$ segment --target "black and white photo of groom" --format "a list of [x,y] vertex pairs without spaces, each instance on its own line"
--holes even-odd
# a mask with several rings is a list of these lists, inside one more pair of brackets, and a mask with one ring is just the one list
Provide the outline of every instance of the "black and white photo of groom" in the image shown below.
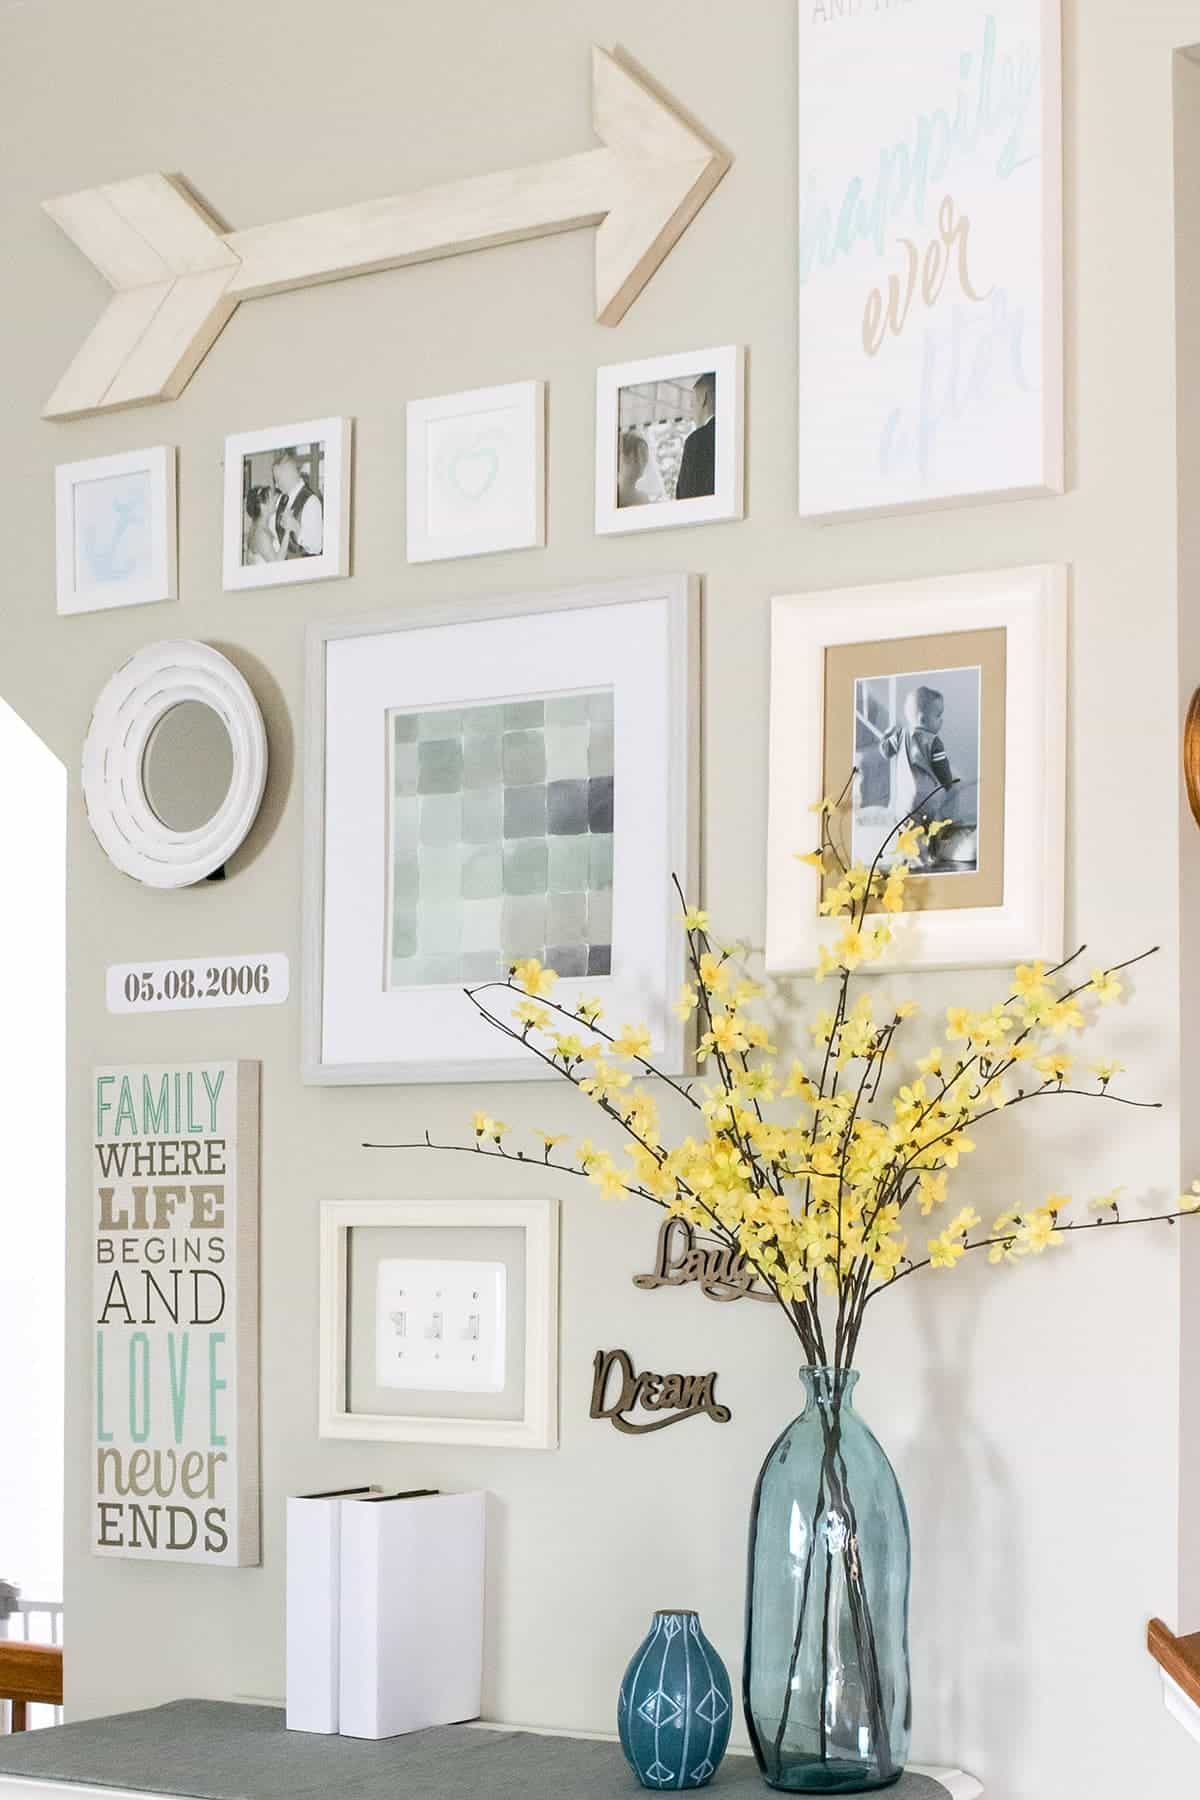
[[685,439],[674,497],[680,500],[714,496],[716,490],[715,475],[716,396],[717,380],[715,372],[706,372],[697,377],[693,389],[699,422]]
[[272,466],[272,479],[279,496],[272,521],[276,538],[288,559],[321,556],[323,548],[323,511],[321,498],[306,482],[296,450],[288,448],[278,452]]

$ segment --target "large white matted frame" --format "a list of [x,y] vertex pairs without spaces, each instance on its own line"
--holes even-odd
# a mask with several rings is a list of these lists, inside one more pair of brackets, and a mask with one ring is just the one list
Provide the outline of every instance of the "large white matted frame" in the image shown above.
[[[501,978],[514,957],[569,948],[556,998],[567,1006],[599,994],[609,1019],[646,1020],[660,1067],[685,1072],[689,1034],[672,1011],[687,957],[674,876],[694,896],[698,877],[699,691],[699,582],[683,574],[429,607],[311,627],[308,646],[305,891],[305,1080],[331,1084],[509,1080],[550,1076],[546,1063],[484,1022],[462,988]],[[476,754],[498,758],[494,775],[469,768]],[[496,741],[467,742],[486,725]]]

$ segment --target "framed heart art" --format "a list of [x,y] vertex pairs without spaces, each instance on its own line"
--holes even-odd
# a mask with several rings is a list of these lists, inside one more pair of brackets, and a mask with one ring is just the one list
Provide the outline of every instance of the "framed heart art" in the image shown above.
[[545,385],[538,380],[409,402],[407,410],[407,557],[412,564],[545,545]]

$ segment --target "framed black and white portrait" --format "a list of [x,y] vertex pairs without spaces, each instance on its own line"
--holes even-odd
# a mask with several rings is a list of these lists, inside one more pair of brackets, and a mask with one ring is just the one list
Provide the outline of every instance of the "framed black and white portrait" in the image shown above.
[[296,423],[228,437],[225,452],[223,559],[225,590],[277,586],[349,575],[350,465],[351,421],[345,417]]
[[776,598],[773,611],[767,963],[777,973],[811,969],[845,923],[820,914],[821,901],[837,870],[819,875],[797,858],[819,847],[818,800],[832,802],[827,829],[841,867],[886,868],[898,858],[900,833],[907,822],[926,827],[906,848],[909,871],[902,914],[886,916],[894,941],[886,969],[959,968],[1061,958],[1064,938],[1066,678],[1066,570],[1048,566]]
[[596,451],[596,532],[606,534],[736,519],[743,517],[744,350],[735,345],[601,368],[598,373]]

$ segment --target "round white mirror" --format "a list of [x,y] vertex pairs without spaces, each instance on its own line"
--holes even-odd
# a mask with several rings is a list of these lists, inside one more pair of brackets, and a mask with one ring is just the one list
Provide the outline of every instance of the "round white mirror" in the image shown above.
[[187,833],[201,829],[217,815],[228,794],[234,774],[233,746],[223,719],[211,706],[189,699],[175,705],[162,715],[149,733],[142,760],[142,783],[147,801],[157,818],[172,832]]
[[83,783],[89,821],[108,858],[127,875],[155,887],[172,888],[196,884],[223,867],[245,839],[258,813],[266,781],[267,743],[261,714],[250,687],[237,669],[213,647],[190,641],[168,641],[147,646],[115,673],[97,700],[84,748]]

